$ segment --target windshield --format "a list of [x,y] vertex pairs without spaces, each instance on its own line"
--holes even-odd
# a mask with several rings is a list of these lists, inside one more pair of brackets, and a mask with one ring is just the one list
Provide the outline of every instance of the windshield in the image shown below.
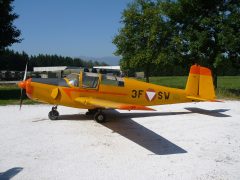
[[69,81],[69,85],[70,84],[76,87],[79,87],[79,75],[77,74],[70,74],[66,77]]

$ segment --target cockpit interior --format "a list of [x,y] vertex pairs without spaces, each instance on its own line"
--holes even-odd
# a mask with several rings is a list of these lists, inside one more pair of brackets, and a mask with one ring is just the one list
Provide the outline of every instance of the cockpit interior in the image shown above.
[[110,75],[101,74],[86,72],[81,72],[80,74],[74,73],[70,74],[65,78],[70,86],[75,87],[88,88],[93,89],[97,89],[99,85],[99,84],[113,86],[124,87],[124,79],[121,77],[114,76]]

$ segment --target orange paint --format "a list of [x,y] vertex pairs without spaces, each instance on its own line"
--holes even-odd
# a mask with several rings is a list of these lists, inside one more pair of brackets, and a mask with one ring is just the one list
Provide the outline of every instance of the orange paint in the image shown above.
[[29,98],[33,97],[32,96],[33,90],[33,86],[32,88],[31,83],[32,79],[31,78],[25,81],[26,83],[26,93]]
[[211,72],[208,68],[202,67],[200,67],[200,75],[212,76]]
[[191,74],[200,74],[200,66],[196,65],[192,65],[194,66],[191,66],[190,73]]
[[26,81],[22,81],[18,83],[18,87],[22,89],[25,89],[26,87]]
[[197,74],[209,76],[213,76],[211,74],[211,72],[208,68],[202,67],[198,65],[193,65],[190,70],[190,74]]
[[26,89],[26,93],[29,98],[33,97],[32,96],[33,90],[33,86],[32,88],[31,83],[32,79],[31,78],[24,81],[19,82],[18,85],[21,89]]
[[126,96],[128,94],[123,93],[119,93],[109,92],[104,91],[90,90],[79,89],[71,88],[63,88],[63,91],[70,97],[71,97],[71,93],[74,92],[79,92],[90,93],[99,94],[114,95],[122,96]]
[[125,110],[146,110],[155,111],[155,110],[144,106],[134,105],[122,105],[118,107],[120,108],[118,109]]

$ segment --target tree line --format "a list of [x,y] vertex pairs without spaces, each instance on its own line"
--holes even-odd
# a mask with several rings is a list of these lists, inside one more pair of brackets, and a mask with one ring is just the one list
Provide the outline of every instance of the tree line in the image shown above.
[[68,66],[85,67],[90,68],[94,66],[103,66],[107,65],[107,64],[103,62],[93,61],[92,60],[86,61],[79,58],[66,57],[57,55],[47,55],[41,54],[34,56],[30,56],[26,53],[24,52],[20,53],[12,50],[6,49],[1,51],[0,52],[0,70],[9,70],[20,71],[24,71],[27,61],[28,63],[28,70],[32,71],[34,66],[35,67],[56,66]]
[[[33,67],[58,66],[68,66],[85,67],[90,68],[94,66],[103,66],[108,65],[104,62],[92,61],[85,61],[79,58],[74,58],[55,55],[46,55],[40,54],[36,56],[30,56],[24,52],[19,53],[8,49],[6,49],[0,53],[0,70],[17,71],[24,71],[27,61],[28,63],[28,70],[31,71],[33,70]],[[175,76],[188,75],[189,71],[188,66],[178,66],[174,64],[159,64],[151,70],[151,76]],[[226,76],[227,75],[240,75],[240,69],[232,65],[231,61],[225,61],[222,65],[218,67],[218,75]],[[134,76],[136,71],[142,71],[142,68],[128,69],[127,75]]]
[[[189,66],[184,66],[172,64],[158,64],[153,68],[151,69],[150,76],[188,76],[189,72]],[[235,66],[230,62],[232,61],[225,61],[222,65],[218,67],[217,72],[218,76],[240,76],[240,68]],[[135,74],[135,72],[142,71],[143,71],[143,68],[128,68],[128,69],[124,71],[126,76],[134,76]]]

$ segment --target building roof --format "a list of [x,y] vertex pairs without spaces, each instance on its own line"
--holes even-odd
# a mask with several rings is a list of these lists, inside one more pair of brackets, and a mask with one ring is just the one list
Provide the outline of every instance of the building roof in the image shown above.
[[95,66],[92,68],[99,69],[105,69],[108,70],[106,69],[115,70],[120,70],[120,66]]
[[34,67],[33,70],[35,72],[51,71],[60,71],[68,69],[79,69],[82,67],[78,67],[64,66],[54,66],[52,67]]

